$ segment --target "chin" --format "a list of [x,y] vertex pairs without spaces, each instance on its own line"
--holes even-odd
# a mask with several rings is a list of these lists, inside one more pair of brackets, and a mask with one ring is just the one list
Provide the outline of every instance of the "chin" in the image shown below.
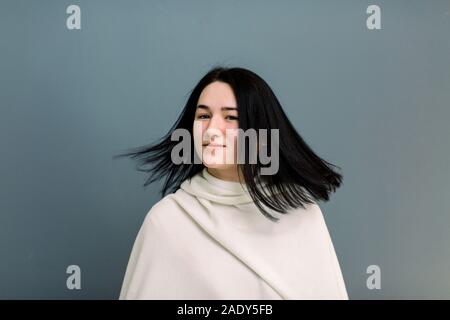
[[[227,163],[227,161],[226,157],[224,153],[222,155],[222,153],[214,155],[213,153],[209,152],[204,152],[203,155],[203,164],[207,167],[213,169],[229,169],[236,165],[233,163]],[[233,162],[235,161],[231,160],[229,161]]]
[[203,162],[204,166],[211,169],[219,169],[219,170],[223,169],[227,169],[228,167],[228,166],[221,164],[213,163]]
[[232,168],[233,166],[234,165],[224,164],[216,163],[212,163],[205,161],[204,160],[203,165],[206,167],[212,169],[222,170],[226,170]]

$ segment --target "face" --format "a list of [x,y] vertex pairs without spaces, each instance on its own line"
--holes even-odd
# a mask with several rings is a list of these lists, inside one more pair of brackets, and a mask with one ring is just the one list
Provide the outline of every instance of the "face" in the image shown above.
[[193,128],[195,149],[197,153],[206,167],[222,170],[236,169],[237,149],[237,145],[238,113],[236,100],[232,88],[226,83],[217,81],[206,86],[200,95],[196,109]]

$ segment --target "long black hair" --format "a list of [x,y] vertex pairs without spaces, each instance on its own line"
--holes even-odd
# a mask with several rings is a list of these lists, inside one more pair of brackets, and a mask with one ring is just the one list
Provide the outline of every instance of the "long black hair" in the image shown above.
[[[244,163],[238,165],[251,197],[256,205],[267,218],[273,221],[279,220],[269,213],[264,206],[283,214],[288,213],[289,209],[301,207],[308,203],[319,200],[328,201],[330,193],[335,191],[340,185],[342,181],[342,175],[334,171],[331,167],[338,167],[325,161],[315,154],[292,125],[283,110],[281,105],[269,85],[259,76],[250,70],[242,68],[230,68],[215,66],[207,73],[191,91],[185,107],[176,122],[166,135],[151,145],[139,147],[126,153],[115,156],[114,158],[128,156],[138,161],[137,170],[150,174],[143,187],[165,177],[165,182],[160,192],[162,196],[176,191],[183,181],[194,176],[205,168],[204,164],[199,164],[192,159],[189,163],[174,164],[171,157],[171,151],[178,142],[171,139],[172,132],[177,129],[184,129],[189,131],[191,139],[191,155],[195,155],[193,137],[193,123],[199,97],[203,89],[208,85],[216,81],[227,83],[233,90],[237,104],[239,129],[246,130],[252,128],[256,130],[261,129],[279,129],[279,168],[277,173],[272,175],[260,175],[259,169],[265,166],[258,160],[256,164]],[[266,185],[268,192],[261,188],[262,181]],[[246,144],[245,149],[247,155],[249,151]],[[149,164],[151,168],[143,168]]]

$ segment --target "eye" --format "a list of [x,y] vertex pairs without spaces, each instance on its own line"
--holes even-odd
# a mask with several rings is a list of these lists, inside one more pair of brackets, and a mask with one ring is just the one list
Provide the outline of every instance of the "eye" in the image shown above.
[[228,116],[225,118],[232,120],[238,120],[238,117],[234,116]]
[[208,115],[204,114],[203,115],[199,115],[198,114],[197,119],[205,119],[205,117],[210,117]]

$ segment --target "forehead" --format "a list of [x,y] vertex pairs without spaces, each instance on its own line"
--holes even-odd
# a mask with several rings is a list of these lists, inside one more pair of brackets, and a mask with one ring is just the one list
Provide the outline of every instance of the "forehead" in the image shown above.
[[217,81],[210,84],[204,88],[199,97],[197,105],[204,105],[208,106],[212,110],[219,110],[223,107],[236,107],[236,101],[233,90],[229,84],[222,82]]

